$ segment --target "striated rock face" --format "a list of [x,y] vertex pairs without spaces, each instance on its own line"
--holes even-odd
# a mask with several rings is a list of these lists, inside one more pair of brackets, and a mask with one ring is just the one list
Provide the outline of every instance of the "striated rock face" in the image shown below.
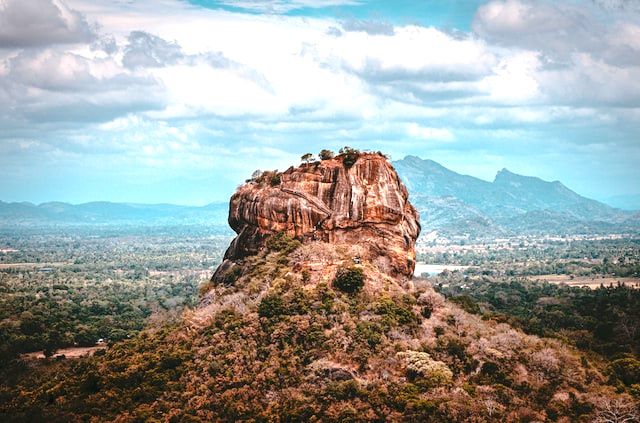
[[224,262],[213,277],[214,282],[233,263],[256,253],[261,249],[266,238],[275,233],[283,232],[303,242],[323,241],[333,244],[358,244],[366,247],[361,258],[374,264],[383,272],[391,276],[411,278],[415,265],[415,245],[420,229],[417,212],[408,200],[408,193],[392,166],[383,155],[375,153],[362,153],[351,167],[346,167],[341,156],[331,159],[290,168],[271,181],[252,181],[242,185],[232,197],[230,203],[229,224],[238,235],[227,250]]

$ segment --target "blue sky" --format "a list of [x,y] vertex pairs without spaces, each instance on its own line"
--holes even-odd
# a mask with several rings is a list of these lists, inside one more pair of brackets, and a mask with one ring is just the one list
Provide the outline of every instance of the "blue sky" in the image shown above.
[[0,200],[41,202],[55,200],[75,203],[96,200],[198,204],[225,200],[254,169],[284,169],[299,161],[300,154],[348,145],[387,152],[396,160],[410,154],[432,159],[456,171],[491,180],[500,168],[562,182],[581,194],[601,200],[640,192],[640,5],[632,0],[492,0],[488,1],[230,0],[0,0]]
[[465,31],[470,31],[473,18],[477,9],[483,2],[479,0],[462,0],[458,1],[438,0],[397,0],[347,1],[325,2],[323,7],[319,7],[323,2],[308,2],[316,3],[315,7],[294,2],[244,2],[244,4],[235,1],[191,0],[191,4],[212,9],[219,9],[245,13],[264,14],[264,13],[332,19],[377,21],[395,25],[402,25],[413,24]]

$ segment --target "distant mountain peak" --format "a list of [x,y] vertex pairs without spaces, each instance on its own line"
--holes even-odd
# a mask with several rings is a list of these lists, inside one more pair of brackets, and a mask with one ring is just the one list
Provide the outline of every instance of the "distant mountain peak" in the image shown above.
[[[520,229],[518,217],[528,216],[530,223],[534,221],[543,229],[546,225],[544,216],[551,212],[560,229],[568,217],[576,222],[607,222],[614,224],[628,220],[629,216],[606,205],[579,195],[558,181],[546,181],[537,177],[520,175],[505,168],[499,170],[492,182],[454,172],[431,160],[424,160],[413,155],[394,163],[399,174],[411,193],[412,199],[422,214],[426,229],[437,222],[436,230],[456,223],[455,219],[464,217],[465,221],[471,222],[471,216],[479,213],[489,221],[516,230]],[[456,198],[460,203],[442,203],[435,199]]]
[[494,183],[498,183],[504,181],[521,180],[526,179],[531,180],[533,179],[542,181],[539,178],[517,174],[508,170],[506,167],[498,171],[494,179]]
[[435,167],[439,168],[446,169],[446,168],[437,162],[433,160],[429,159],[423,159],[419,157],[412,155],[408,155],[399,162],[411,165],[424,167],[425,166]]

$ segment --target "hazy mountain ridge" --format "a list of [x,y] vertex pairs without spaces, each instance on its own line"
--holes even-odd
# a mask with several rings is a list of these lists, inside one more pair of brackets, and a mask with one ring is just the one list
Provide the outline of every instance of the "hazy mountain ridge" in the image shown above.
[[470,234],[475,235],[497,235],[531,233],[551,233],[620,232],[640,229],[640,213],[621,210],[579,195],[558,181],[548,182],[536,177],[519,175],[504,169],[498,172],[492,183],[470,176],[458,174],[431,160],[424,160],[414,156],[408,156],[393,163],[399,174],[411,193],[411,198],[421,214],[423,229],[436,230],[452,235]]
[[[579,195],[558,181],[548,182],[536,177],[519,175],[504,169],[498,172],[493,182],[454,172],[434,161],[413,156],[407,156],[392,163],[410,193],[411,200],[420,213],[423,234],[435,230],[444,235],[501,236],[533,233],[540,234],[614,233],[640,230],[640,212],[621,210]],[[172,224],[202,224],[227,227],[228,203],[212,203],[201,207],[166,204],[149,204],[94,202],[75,205],[61,202],[50,202],[37,205],[28,202],[8,203],[0,201],[0,224],[121,224],[125,223],[153,225]]]
[[62,202],[49,202],[38,205],[26,202],[18,203],[8,203],[0,201],[0,222],[11,223],[70,223],[87,224],[136,223],[156,224],[171,223],[206,223],[216,225],[226,225],[228,205],[224,203],[212,203],[201,207],[166,204],[138,204],[134,203],[92,202],[75,205]]

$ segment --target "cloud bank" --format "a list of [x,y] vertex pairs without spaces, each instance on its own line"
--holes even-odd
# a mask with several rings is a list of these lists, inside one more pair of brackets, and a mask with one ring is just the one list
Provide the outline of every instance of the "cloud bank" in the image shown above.
[[[640,154],[640,14],[633,4],[622,0],[578,3],[571,1],[494,0],[483,3],[468,17],[470,32],[425,25],[396,24],[380,19],[319,18],[301,12],[335,5],[368,6],[356,1],[261,1],[233,2],[234,11],[199,7],[185,2],[143,0],[131,3],[94,0],[0,0],[0,153],[5,199],[66,199],[75,201],[99,198],[83,183],[69,189],[78,173],[86,172],[93,187],[101,187],[116,200],[202,203],[223,198],[255,168],[284,168],[304,152],[350,145],[390,152],[395,158],[409,153],[434,158],[457,170],[491,179],[495,170],[506,166],[515,171],[561,180],[581,192],[603,198],[633,191],[640,175],[635,164]],[[42,181],[66,181],[70,198],[53,198]],[[296,10],[296,16],[282,14]]]

